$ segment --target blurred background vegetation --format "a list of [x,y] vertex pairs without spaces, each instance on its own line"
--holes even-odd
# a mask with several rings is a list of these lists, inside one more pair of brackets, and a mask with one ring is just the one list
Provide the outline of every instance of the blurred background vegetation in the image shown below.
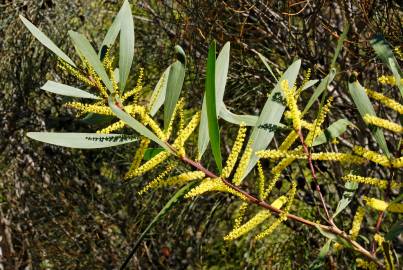
[[[56,58],[47,50],[25,29],[17,15],[22,14],[44,32],[69,55],[74,55],[66,31],[72,29],[84,33],[97,48],[122,3],[117,0],[0,0],[0,227],[2,256],[0,261],[5,269],[116,269],[121,265],[130,250],[132,244],[173,193],[174,189],[156,190],[138,197],[136,193],[152,175],[127,182],[121,181],[136,148],[120,147],[103,150],[74,150],[38,143],[25,137],[26,131],[83,131],[96,130],[97,124],[76,120],[74,113],[63,105],[64,99],[38,89],[49,79],[62,80],[67,84],[72,81],[56,68]],[[401,1],[365,0],[331,1],[324,0],[304,1],[213,1],[151,0],[147,1],[132,1],[136,35],[135,62],[131,76],[133,85],[141,67],[145,68],[145,88],[152,90],[162,72],[171,62],[174,56],[173,45],[181,44],[189,58],[184,92],[188,109],[200,108],[204,86],[204,70],[209,40],[216,39],[220,48],[226,41],[231,41],[231,61],[225,100],[228,108],[237,113],[258,114],[275,82],[259,60],[255,50],[266,56],[273,70],[280,73],[295,59],[303,58],[303,71],[312,70],[312,79],[321,79],[327,74],[338,39],[346,22],[351,25],[347,40],[337,62],[338,73],[330,90],[336,98],[329,122],[342,117],[359,121],[353,105],[346,95],[346,83],[349,72],[358,71],[362,85],[377,88],[376,77],[384,73],[384,68],[375,58],[368,40],[376,33],[381,33],[395,48],[403,43]],[[152,231],[141,244],[130,264],[130,269],[310,269],[325,241],[317,232],[288,221],[270,237],[263,241],[255,242],[247,237],[228,244],[221,239],[231,229],[233,213],[238,205],[231,197],[216,194],[180,203]],[[337,181],[341,170],[334,166],[330,173],[326,168],[331,164],[321,164],[321,182],[328,201],[335,205],[342,192],[342,183]],[[315,216],[314,200],[309,187],[309,180],[301,176],[298,194],[298,214],[307,217]],[[320,269],[349,269],[353,256],[350,251],[343,251],[328,257],[319,264]],[[349,143],[376,144],[370,139],[353,130],[345,135],[346,141],[326,147],[349,147]],[[223,150],[228,153],[236,133],[236,127],[222,123]],[[352,214],[357,206],[353,202],[338,221],[347,231],[350,226]],[[402,251],[402,242],[395,242],[395,249]],[[390,148],[395,148],[392,137]],[[358,192],[369,192],[364,188]],[[288,185],[285,175],[284,185]]]

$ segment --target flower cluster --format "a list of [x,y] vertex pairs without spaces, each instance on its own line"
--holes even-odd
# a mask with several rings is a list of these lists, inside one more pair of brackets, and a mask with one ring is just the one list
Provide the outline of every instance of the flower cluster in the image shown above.
[[368,96],[375,100],[379,101],[380,103],[393,110],[399,113],[399,114],[403,114],[403,105],[390,98],[389,98],[378,92],[368,89],[366,89],[366,94],[367,92]]
[[224,178],[228,178],[230,175],[233,169],[238,158],[240,151],[241,153],[243,143],[246,135],[246,128],[244,124],[241,124],[234,144],[232,148],[231,152],[227,159],[226,164],[226,165],[223,169],[221,174]]
[[251,156],[252,154],[252,149],[249,142],[249,144],[246,147],[246,148],[240,160],[239,164],[232,181],[236,185],[240,185],[242,180],[242,178],[245,172]]
[[343,175],[342,180],[365,184],[369,185],[376,186],[381,189],[386,189],[390,184],[391,189],[398,189],[402,187],[403,186],[402,184],[395,181],[390,181],[376,178],[359,176],[357,175],[350,174],[345,176],[344,177]]
[[403,213],[403,204],[397,203],[388,203],[382,200],[381,200],[374,198],[368,198],[370,197],[363,196],[363,199],[366,203],[366,205],[376,210],[381,211],[387,211],[397,213]]
[[390,167],[391,165],[389,158],[385,155],[380,154],[376,152],[369,150],[359,146],[355,146],[353,149],[353,150],[356,154],[361,156],[368,160],[381,165],[385,167]]
[[245,196],[241,193],[233,189],[225,184],[221,179],[222,178],[215,178],[213,179],[209,178],[204,179],[199,185],[189,191],[185,196],[185,198],[189,198],[197,196],[210,191],[218,191],[230,193],[236,196],[245,201],[247,200]]
[[287,80],[285,80],[280,83],[285,96],[286,101],[289,108],[290,109],[291,117],[293,121],[293,126],[295,130],[300,130],[301,128],[301,113],[299,109],[298,108],[296,99],[294,95],[296,90],[295,87],[291,89],[289,88],[289,84]]
[[[396,84],[396,80],[394,76],[382,76],[378,78],[378,82],[382,84],[393,86],[394,86],[398,85]],[[403,79],[400,79],[401,83],[403,83]]]
[[391,121],[367,114],[363,118],[366,123],[372,125],[377,126],[382,128],[387,129],[396,133],[403,133],[403,127],[400,125]]

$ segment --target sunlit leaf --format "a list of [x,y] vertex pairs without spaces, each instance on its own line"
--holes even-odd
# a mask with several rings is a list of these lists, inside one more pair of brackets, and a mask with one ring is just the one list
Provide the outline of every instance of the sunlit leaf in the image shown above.
[[79,52],[88,62],[94,69],[95,71],[101,79],[105,84],[105,85],[111,92],[113,91],[113,87],[111,82],[97,54],[86,37],[79,33],[72,31],[68,32],[73,42],[75,47]]
[[206,75],[205,90],[206,103],[208,124],[208,128],[211,147],[214,158],[219,171],[220,173],[222,169],[222,161],[220,145],[220,136],[217,116],[216,103],[215,73],[216,55],[216,45],[214,40],[210,45],[208,55]]
[[159,153],[165,150],[163,149],[165,148],[147,148],[144,153],[143,158],[143,160],[149,160]]
[[97,96],[77,88],[67,85],[59,83],[52,81],[48,81],[40,88],[43,90],[57,94],[67,96],[83,98],[95,99],[99,99],[99,97]]
[[72,60],[62,51],[42,32],[28,20],[20,14],[20,18],[29,31],[33,34],[35,38],[39,41],[46,47],[66,62],[70,64],[71,66],[76,67],[76,66]]
[[167,145],[167,144],[160,139],[152,132],[141,123],[117,106],[117,101],[115,100],[111,97],[110,96],[108,100],[109,106],[116,116],[137,132],[142,135],[157,143],[158,144],[169,152],[173,152],[172,151]]
[[334,138],[338,137],[346,131],[348,126],[355,126],[351,122],[346,119],[340,119],[333,123],[316,137],[312,145],[313,146],[317,146],[327,142]]
[[165,131],[168,127],[175,107],[180,95],[182,88],[184,80],[185,74],[185,56],[183,50],[180,46],[176,46],[175,48],[177,55],[178,60],[175,61],[171,66],[169,73],[166,93],[164,107],[164,125]]
[[258,160],[258,158],[255,154],[257,151],[266,149],[270,143],[274,136],[274,132],[267,129],[260,128],[260,126],[265,124],[269,125],[278,126],[284,112],[285,106],[281,102],[277,101],[274,97],[278,96],[283,97],[282,91],[280,85],[281,81],[288,80],[289,85],[290,89],[294,84],[298,75],[299,70],[301,65],[301,60],[297,60],[286,70],[273,90],[267,100],[261,112],[257,122],[253,129],[248,143],[251,143],[252,155],[249,162],[243,178],[246,177],[256,164]]
[[90,149],[111,147],[133,142],[138,140],[137,137],[125,135],[126,134],[109,134],[87,133],[68,133],[46,132],[28,132],[27,136],[38,141],[65,147],[73,148]]
[[[360,83],[356,80],[355,76],[352,76],[348,85],[350,94],[362,118],[367,114],[369,115],[376,116],[374,109],[365,91],[364,87],[362,87]],[[382,129],[375,127],[372,132],[379,146],[386,155],[390,156],[390,155]]]
[[167,86],[168,78],[171,66],[169,66],[164,72],[160,78],[156,86],[155,86],[154,90],[150,99],[149,110],[150,115],[154,116],[160,108],[164,103],[167,89]]
[[133,60],[134,52],[134,44],[135,40],[134,31],[134,24],[131,10],[130,5],[127,0],[123,2],[122,11],[121,23],[120,40],[119,63],[119,75],[120,83],[119,81],[120,90],[124,91],[127,79],[129,75]]

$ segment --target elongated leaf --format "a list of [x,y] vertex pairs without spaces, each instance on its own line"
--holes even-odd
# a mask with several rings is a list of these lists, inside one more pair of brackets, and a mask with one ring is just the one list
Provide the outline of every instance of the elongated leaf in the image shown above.
[[251,144],[252,151],[252,155],[249,162],[243,178],[246,177],[256,164],[258,160],[258,158],[255,154],[257,151],[266,149],[270,143],[274,136],[274,132],[267,129],[260,128],[259,126],[265,124],[269,125],[278,126],[285,109],[284,105],[278,101],[276,97],[280,96],[281,97],[283,96],[280,84],[282,80],[288,80],[289,87],[293,87],[297,77],[301,64],[301,60],[297,60],[286,70],[273,90],[267,100],[261,112],[255,127],[253,128],[252,133],[249,139],[249,143]]
[[203,101],[202,105],[201,118],[199,126],[198,141],[198,159],[201,159],[209,143],[208,119],[207,115],[206,96],[207,95],[204,95]]
[[319,97],[327,88],[329,85],[333,80],[336,74],[336,69],[332,68],[327,76],[323,79],[319,85],[314,91],[313,95],[310,98],[307,104],[302,113],[303,114],[305,114]]
[[315,85],[319,80],[315,79],[316,80],[310,80],[307,82],[306,83],[302,88],[302,90],[305,90]]
[[214,40],[210,45],[208,54],[207,67],[207,71],[205,86],[205,91],[207,112],[208,124],[209,135],[212,152],[217,166],[220,173],[222,169],[222,161],[220,145],[220,138],[216,106],[215,72],[216,56],[216,45]]
[[220,109],[224,104],[223,99],[225,91],[225,88],[227,80],[229,66],[230,48],[230,44],[228,41],[221,50],[215,62],[215,80],[216,102],[216,111],[220,113]]
[[[365,91],[364,87],[362,87],[360,83],[356,80],[356,78],[352,76],[348,85],[350,94],[362,118],[367,114],[374,116],[376,116],[374,109]],[[390,152],[389,152],[383,132],[380,128],[375,128],[373,132],[372,132],[379,146],[386,155],[390,156]]]
[[138,247],[144,238],[147,234],[154,226],[158,221],[162,219],[165,214],[178,202],[180,201],[189,190],[195,186],[195,183],[189,183],[176,192],[164,206],[148,225],[137,239],[135,243],[134,243],[131,251],[122,265],[120,269],[125,269],[131,259],[135,253]]
[[[392,59],[392,61],[397,67],[399,66],[391,48],[389,44],[382,35],[377,34],[371,39],[370,43],[379,59],[384,62],[393,73],[393,71],[389,59]],[[398,71],[401,77],[403,75],[402,74],[400,70]]]
[[277,77],[275,75],[272,70],[267,61],[267,58],[258,52],[256,52],[259,57],[269,72],[273,77],[276,81],[278,81]]
[[131,10],[130,5],[127,0],[123,2],[122,11],[121,24],[120,41],[119,64],[119,76],[120,80],[119,84],[120,86],[120,90],[123,92],[125,88],[126,82],[129,75],[131,66],[133,61],[135,36],[134,35],[134,24]]
[[258,116],[250,115],[238,115],[231,112],[227,109],[225,105],[222,105],[220,109],[219,116],[226,121],[231,123],[239,125],[239,124],[243,123],[248,126],[255,126],[257,122],[258,118]]
[[42,32],[28,20],[24,17],[21,14],[19,17],[27,28],[37,40],[63,60],[71,65],[71,66],[76,67],[76,66],[72,60],[61,50]]
[[172,150],[167,146],[167,144],[160,139],[152,132],[141,123],[134,118],[132,116],[125,112],[116,105],[116,101],[111,97],[110,96],[108,100],[109,106],[116,116],[123,121],[137,132],[142,135],[157,143],[158,144],[172,154]]
[[94,69],[95,71],[99,76],[105,84],[105,85],[111,92],[113,91],[113,87],[111,82],[98,56],[95,51],[86,37],[79,33],[72,31],[68,32],[76,48],[79,52],[88,62]]
[[127,6],[126,4],[127,0],[125,0],[125,1],[118,13],[113,21],[112,25],[110,26],[100,47],[99,48],[99,56],[101,52],[101,49],[105,46],[109,48],[113,45],[120,31],[121,27],[121,20]]
[[164,72],[160,78],[157,84],[154,89],[154,90],[150,99],[149,110],[150,115],[154,116],[163,104],[166,96],[168,78],[171,66],[169,66]]
[[351,122],[346,119],[340,119],[335,122],[331,124],[328,128],[320,133],[315,139],[312,145],[313,146],[317,146],[327,142],[334,138],[338,137],[346,131],[348,126],[355,126]]
[[386,235],[385,239],[389,241],[391,241],[402,233],[403,233],[403,220],[399,220],[391,227]]
[[180,46],[176,46],[175,49],[177,53],[177,60],[172,64],[170,69],[168,78],[166,94],[164,106],[164,126],[165,130],[168,128],[173,112],[180,95],[182,88],[184,80],[185,74],[185,56],[183,50]]
[[333,214],[333,218],[334,218],[348,206],[352,200],[354,195],[355,189],[356,191],[358,187],[358,183],[354,182],[346,182],[344,188],[345,186],[345,190],[343,193],[342,198],[338,203],[335,213]]
[[344,42],[347,36],[348,31],[350,26],[348,22],[344,25],[344,26],[342,35],[340,37],[338,41],[334,56],[333,57],[331,64],[331,68],[335,68],[335,66],[338,56],[340,53]]
[[137,141],[137,137],[127,135],[123,134],[109,134],[87,133],[67,133],[45,132],[30,132],[26,135],[31,138],[42,142],[56,145],[65,147],[87,149],[103,148],[115,146],[132,142]]
[[149,148],[147,149],[146,149],[144,153],[143,160],[149,160],[159,153],[165,150],[163,149],[165,148]]
[[80,120],[82,122],[89,125],[98,125],[110,123],[115,117],[111,115],[103,115],[92,113],[88,113],[84,118]]
[[61,95],[75,97],[84,98],[95,99],[99,99],[99,97],[90,93],[87,92],[68,85],[63,84],[52,81],[48,81],[40,88],[43,90]]

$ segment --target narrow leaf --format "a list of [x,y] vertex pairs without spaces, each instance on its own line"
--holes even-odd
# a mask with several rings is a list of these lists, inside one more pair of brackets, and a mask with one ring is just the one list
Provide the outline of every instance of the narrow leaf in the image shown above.
[[[370,43],[379,59],[384,62],[392,72],[393,72],[389,59],[392,59],[392,61],[397,67],[399,66],[391,48],[389,44],[382,35],[377,34],[371,39]],[[398,74],[402,75],[400,69]]]
[[392,58],[389,58],[389,64],[395,78],[397,87],[398,87],[401,95],[403,98],[403,86],[401,82],[401,72],[399,68],[399,67],[396,62],[394,62]]
[[56,145],[65,147],[87,149],[103,148],[115,146],[132,142],[137,141],[136,137],[123,134],[109,134],[87,133],[67,133],[45,132],[28,132],[27,136],[31,138],[42,142]]
[[257,122],[258,118],[258,116],[250,115],[238,115],[233,113],[228,110],[224,104],[223,104],[220,109],[219,116],[226,121],[234,124],[239,125],[242,123],[243,123],[248,126],[255,126]]
[[115,18],[112,24],[109,28],[101,45],[99,48],[99,56],[101,52],[101,49],[105,46],[109,48],[113,45],[120,31],[121,27],[121,21],[123,14],[124,14],[127,0],[125,0],[125,1]]
[[164,72],[160,78],[157,84],[154,89],[154,90],[150,99],[149,107],[149,111],[150,115],[154,116],[163,104],[166,96],[168,78],[171,66],[169,66]]
[[280,84],[282,80],[288,80],[289,87],[293,87],[297,77],[301,64],[301,60],[297,60],[286,70],[273,90],[267,100],[264,106],[256,124],[249,139],[249,143],[251,143],[252,153],[251,157],[243,178],[246,177],[256,164],[258,160],[258,158],[255,154],[257,151],[266,149],[270,143],[274,136],[274,132],[267,129],[260,128],[260,126],[266,124],[276,126],[278,126],[284,112],[285,108],[283,104],[277,101],[274,97],[283,96]]
[[122,92],[124,91],[127,79],[129,75],[131,66],[133,61],[134,51],[134,44],[135,40],[134,33],[134,24],[130,5],[127,0],[123,2],[122,11],[121,23],[120,40],[119,65],[119,75],[120,83],[119,81],[120,89]]
[[333,214],[333,218],[334,218],[348,206],[352,200],[354,195],[355,190],[358,188],[358,183],[352,182],[346,182],[344,186],[345,190],[343,193],[342,198],[338,203],[335,213]]
[[[348,85],[350,94],[362,118],[367,114],[374,116],[376,116],[374,109],[365,91],[364,87],[362,87],[360,83],[356,80],[355,76],[352,76]],[[380,128],[375,128],[373,132],[372,132],[379,146],[386,155],[390,156],[390,152],[389,152],[383,132]]]
[[344,42],[347,36],[348,31],[350,26],[348,22],[344,26],[342,34],[339,39],[337,45],[334,56],[333,57],[331,64],[331,68],[335,68],[335,66],[337,59],[338,55],[339,55],[342,48]]
[[315,139],[312,145],[313,146],[317,146],[327,142],[334,138],[338,137],[346,131],[348,126],[355,126],[351,122],[346,119],[339,119],[333,123],[325,130],[320,133]]
[[28,20],[24,17],[21,14],[19,17],[27,28],[34,36],[34,37],[46,47],[66,62],[70,64],[71,66],[76,67],[76,66],[72,60],[62,51],[42,32]]
[[206,96],[207,95],[204,95],[202,106],[201,114],[201,118],[199,126],[198,141],[198,159],[201,159],[209,143],[208,119],[207,115]]
[[269,72],[276,81],[278,81],[278,80],[268,63],[267,60],[267,58],[258,52],[256,52],[259,57]]
[[99,97],[90,93],[87,92],[68,85],[63,84],[52,81],[48,81],[40,88],[43,90],[61,95],[75,97],[84,98],[95,99],[99,99]]
[[216,45],[214,40],[210,45],[208,55],[205,87],[208,124],[209,135],[211,146],[212,152],[218,169],[220,173],[222,169],[222,161],[220,145],[220,138],[216,106],[215,74],[216,55]]
[[180,46],[176,46],[175,49],[177,53],[177,60],[172,64],[170,69],[168,78],[166,94],[164,106],[164,126],[165,130],[168,128],[173,112],[180,95],[182,88],[184,80],[185,74],[185,66],[183,50]]
[[88,62],[94,69],[101,79],[105,84],[105,85],[111,92],[113,91],[113,87],[111,82],[98,56],[95,51],[86,37],[79,33],[73,31],[69,31],[69,34],[76,48],[79,52]]
[[149,160],[159,153],[165,150],[163,149],[165,148],[149,148],[147,149],[146,149],[144,153],[143,160]]
[[167,144],[160,139],[152,132],[141,123],[134,118],[132,116],[125,112],[117,106],[117,102],[111,97],[110,96],[108,100],[109,106],[116,116],[123,121],[137,132],[142,135],[157,143],[158,144],[169,152],[173,152],[172,151],[167,145]]
[[305,114],[319,97],[328,87],[329,85],[333,80],[336,74],[336,69],[332,68],[329,73],[325,78],[321,80],[321,82],[318,86],[314,91],[302,113],[303,114]]

